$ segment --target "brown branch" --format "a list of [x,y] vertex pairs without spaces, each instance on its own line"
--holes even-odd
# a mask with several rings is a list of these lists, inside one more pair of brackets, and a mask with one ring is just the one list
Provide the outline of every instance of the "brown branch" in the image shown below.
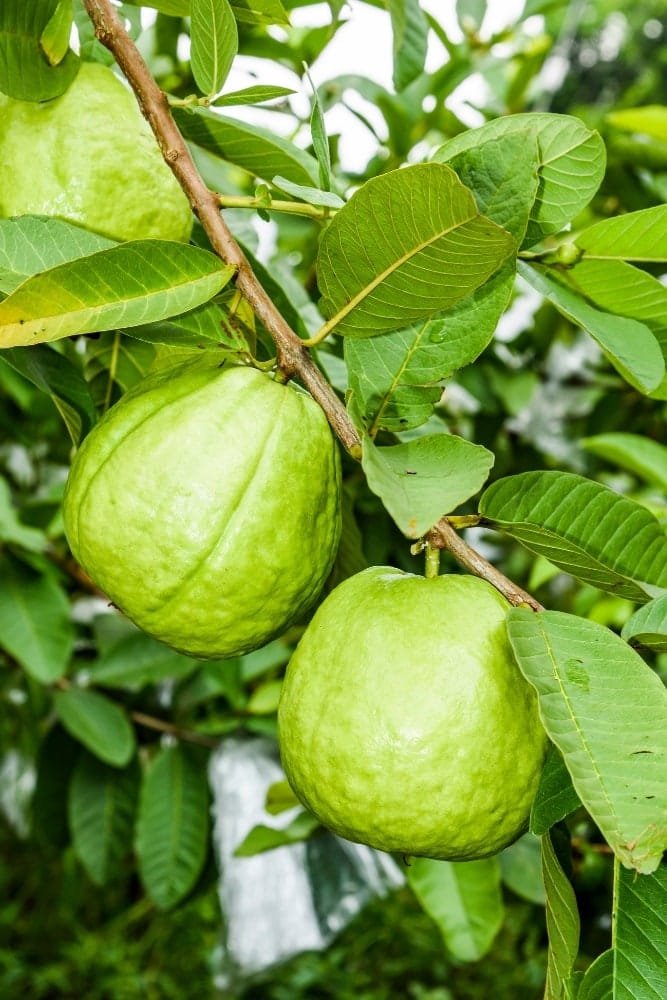
[[504,575],[461,538],[446,518],[442,518],[429,533],[428,538],[431,545],[448,551],[467,569],[475,575],[488,581],[515,606],[527,605],[536,611],[541,611],[545,608],[533,597]]
[[343,445],[356,457],[360,457],[360,439],[341,402],[314,362],[311,354],[283,317],[259,282],[246,258],[219,211],[218,196],[207,188],[172,117],[166,96],[156,83],[130,37],[110,0],[84,0],[84,5],[94,26],[96,38],[111,52],[135,93],[142,112],[155,134],[164,158],[188,197],[193,210],[200,220],[214,250],[223,261],[237,270],[236,285],[271,336],[276,346],[279,367],[289,377],[297,376],[324,411],[333,430]]

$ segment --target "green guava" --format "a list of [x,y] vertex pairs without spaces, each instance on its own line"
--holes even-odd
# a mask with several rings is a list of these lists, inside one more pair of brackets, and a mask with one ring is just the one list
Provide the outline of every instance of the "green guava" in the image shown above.
[[187,368],[158,372],[123,397],[88,435],[73,460],[64,497],[64,527],[73,555],[96,584],[142,630],[178,650],[199,658],[226,658],[258,648],[276,636],[307,611],[319,595],[333,565],[341,530],[340,497],[340,463],[337,447],[322,410],[308,394],[248,367]]
[[157,142],[140,112],[133,94],[110,69],[98,63],[82,63],[74,82],[63,95],[42,103],[21,101],[0,95],[0,217],[5,218],[27,214],[54,216],[120,241],[155,238],[188,241],[194,219],[187,199],[161,155]]
[[288,780],[299,799],[335,834],[385,851],[457,861],[489,857],[510,844],[526,830],[548,743],[538,715],[537,696],[516,665],[504,628],[509,603],[488,582],[469,576],[445,575],[430,580],[387,567],[372,567],[344,581],[319,606],[288,665],[278,712],[280,755]]

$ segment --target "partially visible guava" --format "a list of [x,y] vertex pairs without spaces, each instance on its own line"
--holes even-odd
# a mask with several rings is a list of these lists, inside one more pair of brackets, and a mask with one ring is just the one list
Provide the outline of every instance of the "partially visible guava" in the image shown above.
[[290,661],[282,690],[278,716],[281,757],[288,780],[299,799],[335,834],[385,851],[456,861],[479,859],[497,853],[518,838],[527,828],[531,805],[539,783],[547,742],[538,712],[537,695],[521,674],[506,636],[505,619],[509,604],[491,585],[473,576],[447,575],[430,580],[386,567],[372,567],[344,581],[319,606]]
[[64,497],[64,527],[73,554],[89,575],[119,608],[145,632],[181,651],[199,658],[227,658],[255,649],[277,636],[309,609],[322,589],[334,561],[341,531],[340,462],[337,447],[322,410],[307,393],[247,367],[167,369],[148,379],[120,400],[85,439],[73,462]]
[[19,101],[0,94],[0,218],[31,214],[58,217],[119,241],[154,238],[182,241],[189,240],[193,218],[188,200],[162,157],[156,141],[131,92],[110,69],[98,63],[83,62],[72,85],[63,95],[42,103]]

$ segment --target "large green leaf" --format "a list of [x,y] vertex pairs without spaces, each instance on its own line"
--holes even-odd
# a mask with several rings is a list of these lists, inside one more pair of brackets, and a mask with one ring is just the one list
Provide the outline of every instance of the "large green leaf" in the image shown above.
[[250,125],[202,108],[183,108],[173,107],[173,114],[179,129],[188,141],[268,182],[277,174],[296,184],[317,186],[319,181],[319,170],[317,160],[285,138],[256,124]]
[[519,244],[523,241],[538,190],[540,162],[536,128],[528,126],[522,130],[509,133],[459,153],[447,161],[456,172],[464,184],[472,190],[480,212],[511,233]]
[[656,870],[667,844],[667,693],[659,678],[620,637],[594,622],[560,612],[536,613],[517,607],[508,613],[509,637],[520,668],[539,695],[540,713],[545,729],[562,754],[577,793],[622,864],[645,874]]
[[448,950],[456,960],[467,962],[477,961],[488,952],[503,922],[503,909],[498,858],[493,858],[477,861],[455,863],[414,857],[406,871],[408,882],[424,909],[438,926]]
[[49,573],[36,574],[8,556],[0,557],[0,644],[32,677],[43,683],[52,683],[64,674],[72,651],[74,638],[68,601],[62,588]]
[[438,149],[434,156],[435,161],[446,162],[461,153],[503,136],[525,132],[528,127],[536,132],[539,152],[539,186],[525,237],[525,244],[529,246],[560,230],[588,204],[603,179],[606,160],[605,147],[598,133],[591,130],[580,120],[569,116],[546,113],[527,113],[501,117],[455,137]]
[[14,347],[49,341],[72,335],[142,325],[182,313],[207,301],[223,287],[234,274],[234,268],[223,265],[215,255],[199,248],[170,241],[148,240],[121,244],[51,268],[28,279],[0,304],[0,347]]
[[562,868],[552,840],[552,835],[548,831],[542,838],[542,871],[546,897],[546,918],[549,941],[547,968],[547,979],[544,1000],[564,1000],[578,951],[580,925],[576,899],[573,888]]
[[658,653],[667,653],[667,595],[654,599],[634,613],[622,628],[622,638],[633,645],[638,645]]
[[36,761],[36,777],[34,790],[30,804],[31,816],[31,833],[41,841],[44,840],[61,849],[69,843],[70,837],[67,809],[68,791],[72,773],[81,752],[80,744],[71,738],[63,727],[57,724],[51,726],[46,732],[38,749]]
[[336,215],[321,239],[317,262],[318,284],[323,297],[319,306],[340,335],[370,337],[403,327],[454,307],[487,281],[516,250],[512,236],[479,213],[472,195],[449,167],[434,163],[417,165],[390,172],[365,183]]
[[126,767],[135,751],[135,737],[133,728],[125,712],[118,705],[102,695],[94,691],[69,687],[65,690],[55,691],[54,700],[56,712],[63,725],[70,734],[101,760],[115,767]]
[[623,432],[610,432],[583,439],[581,443],[583,448],[633,473],[648,482],[658,486],[667,493],[667,446],[638,434]]
[[667,589],[667,538],[657,519],[643,506],[615,493],[606,487],[574,474],[554,471],[534,471],[504,478],[493,483],[482,496],[479,507],[485,523],[514,537],[526,547],[582,581],[610,592],[643,603]]
[[428,22],[418,0],[384,0],[390,15],[393,35],[393,84],[398,93],[411,83],[423,72],[427,52],[428,30]]
[[514,282],[514,262],[510,261],[493,277],[443,316],[413,324],[407,328],[375,338],[345,338],[344,349],[354,403],[354,410],[365,430],[373,437],[378,430],[401,431],[416,427],[428,420],[443,391],[436,386],[455,371],[473,362],[491,340],[499,320],[509,301]]
[[549,269],[535,264],[529,266],[519,260],[518,269],[523,278],[553,304],[566,317],[583,328],[595,339],[619,373],[635,388],[646,394],[658,388],[665,377],[665,362],[660,344],[651,329],[644,323],[629,317],[604,312],[590,305],[577,291],[551,273]]
[[58,96],[66,90],[78,72],[79,59],[71,50],[67,50],[63,57],[50,60],[44,48],[50,46],[47,29],[59,6],[59,0],[4,0],[0,6],[0,91],[15,99],[29,101],[44,101]]
[[140,797],[136,836],[136,845],[141,879],[151,899],[162,910],[177,904],[193,887],[202,869],[207,853],[209,819],[208,804],[208,788],[205,763],[200,756],[179,745],[162,750],[153,761],[144,780]]
[[99,250],[115,246],[114,241],[82,228],[56,218],[26,215],[10,219],[0,219],[0,291],[8,295],[27,278],[65,262],[89,255]]
[[196,83],[202,93],[209,96],[219,93],[222,88],[238,50],[238,32],[233,12],[228,0],[190,0],[191,69]]
[[370,489],[379,496],[401,531],[409,538],[418,538],[424,534],[443,516],[449,513],[481,489],[494,462],[494,455],[482,446],[474,444],[456,435],[440,434],[421,437],[395,446],[377,448],[369,438],[364,438],[362,463]]
[[101,887],[116,875],[123,860],[131,851],[133,826],[140,781],[140,770],[136,758],[123,770],[103,763],[85,752],[80,757],[74,770],[69,789],[68,807],[69,821],[75,852],[94,884]]
[[576,237],[575,244],[584,251],[586,258],[635,260],[645,262],[667,262],[667,205],[658,205],[650,208],[624,214],[598,222],[579,233]]

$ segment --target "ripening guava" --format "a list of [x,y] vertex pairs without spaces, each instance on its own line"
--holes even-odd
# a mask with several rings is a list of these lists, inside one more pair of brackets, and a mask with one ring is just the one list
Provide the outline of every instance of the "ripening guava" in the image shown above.
[[319,605],[287,668],[278,714],[280,750],[284,769],[294,792],[325,826],[340,836],[390,852],[458,861],[483,858],[502,850],[525,832],[543,763],[547,741],[538,715],[537,696],[516,665],[504,628],[509,603],[488,583],[472,576],[448,575],[428,579],[386,567],[372,567],[344,581]]
[[308,394],[248,367],[187,368],[163,371],[147,379],[118,402],[85,439],[72,464],[63,501],[66,535],[75,558],[110,599],[145,632],[185,653],[202,658],[226,658],[256,649],[283,631],[315,602],[332,567],[340,535],[340,462],[336,444],[322,410]]
[[183,241],[189,240],[193,218],[187,198],[164,161],[156,141],[131,92],[110,69],[98,63],[83,62],[69,90],[57,98],[41,103],[18,101],[0,94],[0,217],[5,218],[27,214],[57,217],[120,241],[154,238]]

